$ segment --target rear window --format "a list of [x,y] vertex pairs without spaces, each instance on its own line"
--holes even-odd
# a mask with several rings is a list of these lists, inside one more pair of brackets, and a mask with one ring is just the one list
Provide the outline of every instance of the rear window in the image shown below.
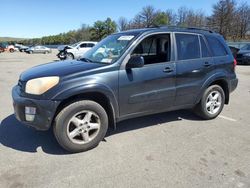
[[216,38],[211,36],[208,36],[206,37],[211,50],[212,50],[213,55],[216,56],[226,56],[228,54],[223,44]]
[[96,44],[91,43],[87,43],[87,47],[91,47],[91,48]]
[[200,41],[202,54],[202,57],[211,57],[211,55],[205,42],[203,38],[204,37],[200,37]]
[[195,59],[200,58],[200,47],[199,42],[198,35],[186,34],[180,34],[176,33],[175,35],[176,37],[177,50],[178,56],[178,60],[182,60]]

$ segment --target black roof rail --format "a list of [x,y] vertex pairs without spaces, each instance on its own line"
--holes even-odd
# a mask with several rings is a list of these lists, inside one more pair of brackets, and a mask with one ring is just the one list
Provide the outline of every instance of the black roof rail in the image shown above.
[[183,29],[192,30],[196,30],[205,31],[210,33],[214,33],[214,31],[213,31],[208,28],[200,27],[202,28],[196,27],[187,27],[181,26],[167,25],[161,25],[159,26],[155,26],[155,28],[160,28],[175,29]]

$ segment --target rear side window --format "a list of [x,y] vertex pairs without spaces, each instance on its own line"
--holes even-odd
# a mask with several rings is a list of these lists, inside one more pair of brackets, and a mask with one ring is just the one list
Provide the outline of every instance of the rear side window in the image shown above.
[[200,58],[200,47],[199,42],[198,35],[186,34],[177,34],[179,33],[175,34],[176,38],[177,51],[178,55],[178,60],[182,60],[195,59]]
[[207,40],[211,50],[212,50],[213,55],[216,56],[226,56],[228,54],[224,46],[217,38],[210,36],[206,36]]
[[203,38],[203,37],[200,36],[200,40],[202,55],[202,57],[211,57],[210,53],[206,44]]
[[91,43],[87,43],[87,47],[91,47],[91,48],[96,44]]

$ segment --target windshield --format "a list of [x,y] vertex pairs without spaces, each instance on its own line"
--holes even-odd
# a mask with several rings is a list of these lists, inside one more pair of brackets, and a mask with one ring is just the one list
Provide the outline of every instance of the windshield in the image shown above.
[[75,47],[79,44],[81,43],[79,42],[74,44],[70,45],[73,47]]
[[90,50],[84,54],[82,60],[99,63],[105,63],[109,64],[113,63],[121,57],[121,56],[125,51],[127,47],[130,43],[135,37],[135,35],[125,34],[115,34],[107,37],[101,41],[95,46]]

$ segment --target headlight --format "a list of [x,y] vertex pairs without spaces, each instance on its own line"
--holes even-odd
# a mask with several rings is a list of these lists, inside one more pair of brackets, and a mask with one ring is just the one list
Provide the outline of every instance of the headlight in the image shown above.
[[250,53],[246,53],[246,54],[243,55],[249,57],[250,57]]
[[26,83],[25,92],[29,94],[40,95],[44,93],[59,83],[59,77],[55,76],[50,76],[52,77],[43,77],[30,80]]

